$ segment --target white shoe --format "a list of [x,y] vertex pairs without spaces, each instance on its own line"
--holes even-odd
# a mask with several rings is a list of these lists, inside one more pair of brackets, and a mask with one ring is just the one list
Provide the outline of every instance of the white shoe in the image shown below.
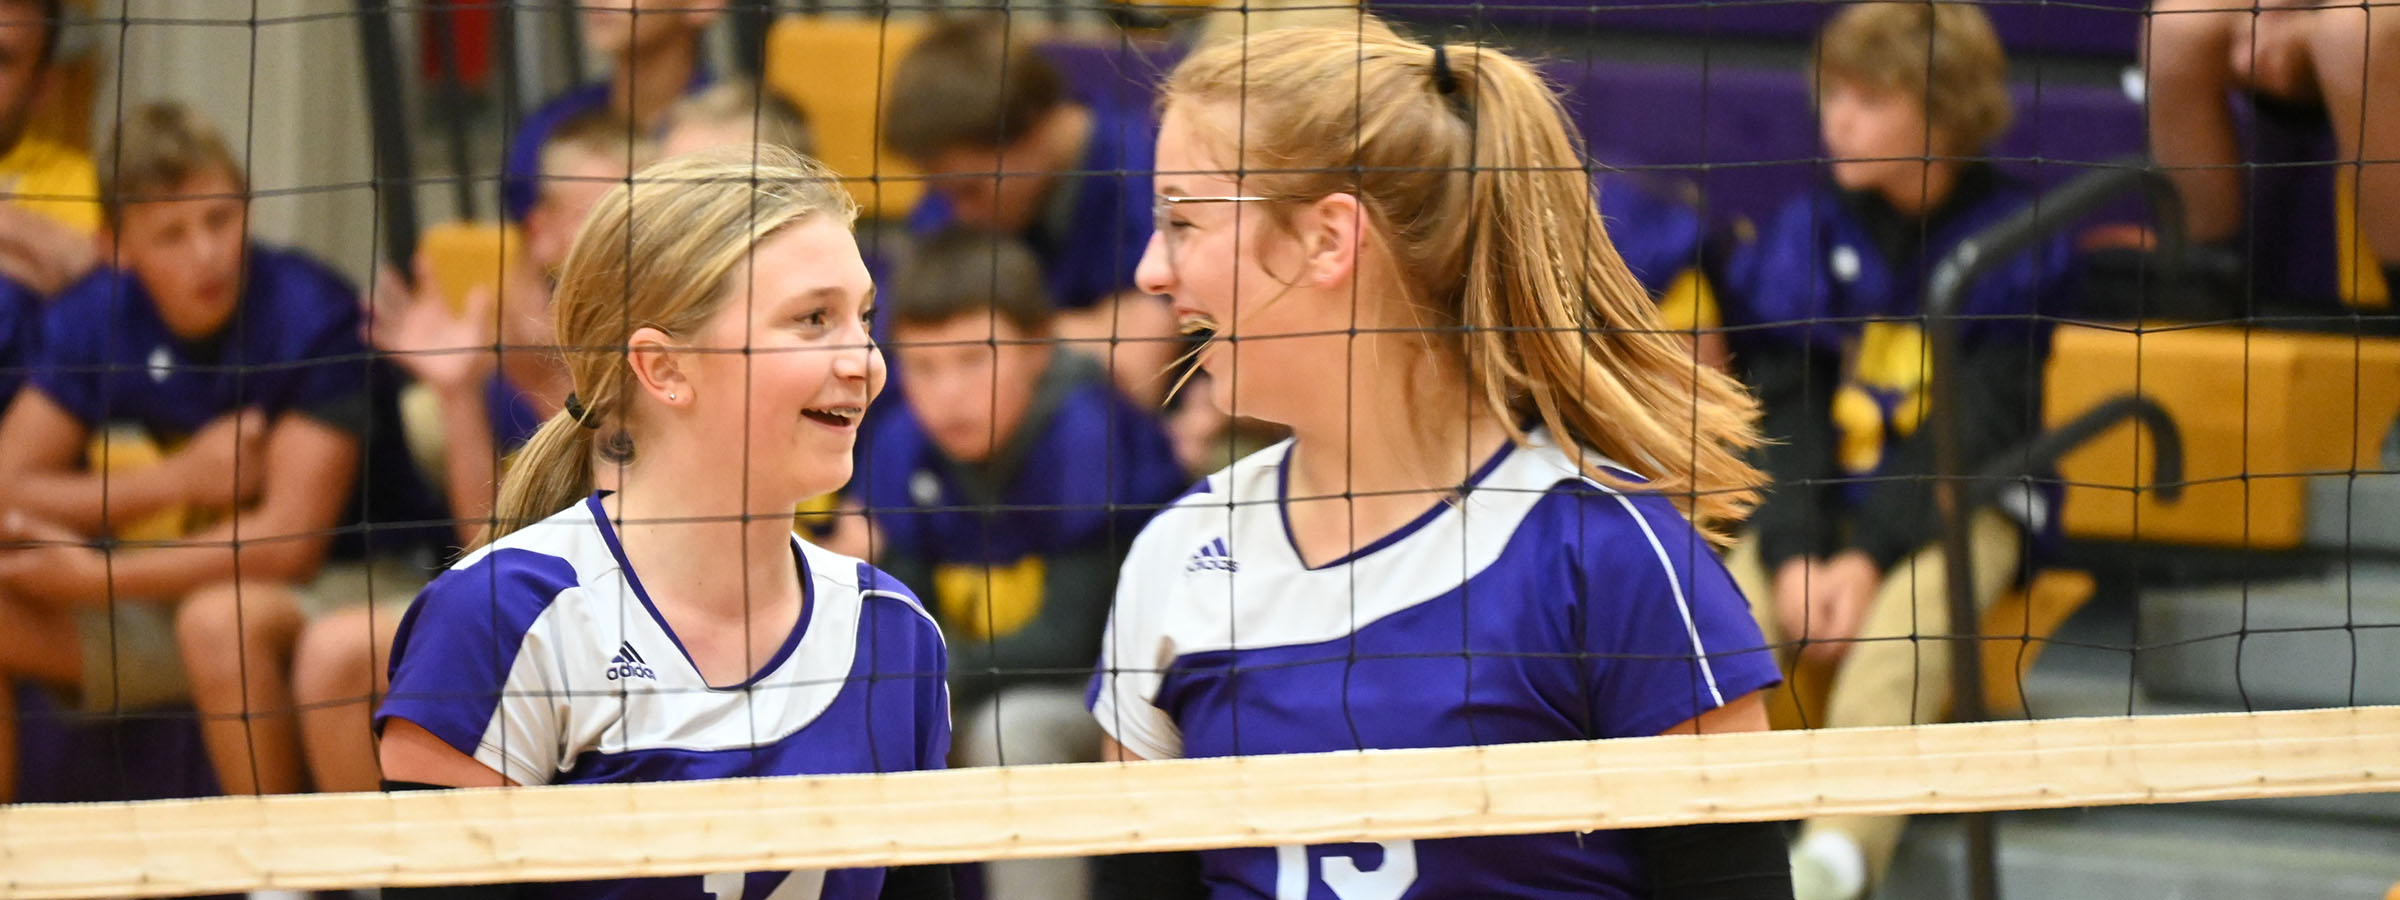
[[1860,900],[1866,888],[1866,863],[1863,852],[1854,839],[1836,830],[1810,831],[1791,851],[1792,875],[1795,900]]

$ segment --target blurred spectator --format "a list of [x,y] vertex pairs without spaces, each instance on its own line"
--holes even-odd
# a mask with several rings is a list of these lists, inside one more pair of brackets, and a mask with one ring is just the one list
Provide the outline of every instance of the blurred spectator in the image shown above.
[[586,47],[611,63],[609,80],[577,87],[555,97],[526,117],[511,140],[504,168],[504,208],[511,221],[521,220],[535,204],[542,152],[553,132],[587,112],[611,111],[640,138],[657,134],[672,106],[685,95],[706,88],[713,80],[702,59],[701,34],[721,12],[722,0],[586,0],[580,4]]
[[1022,238],[1041,264],[1050,295],[1058,306],[1057,335],[1103,357],[1115,379],[1136,401],[1155,406],[1162,398],[1179,345],[1169,305],[1134,288],[1132,275],[1153,229],[1150,182],[1157,125],[1151,112],[1078,99],[1027,30],[995,16],[953,19],[936,26],[899,61],[886,104],[883,140],[893,151],[928,174],[928,192],[908,224],[920,236],[962,226]]
[[[1053,311],[1033,254],[1012,240],[956,229],[927,239],[890,290],[894,358],[910,374],[902,383],[905,407],[886,402],[871,413],[871,442],[861,456],[861,492],[880,534],[877,565],[919,591],[948,637],[956,733],[952,760],[970,766],[1097,760],[1100,735],[1082,702],[1124,550],[1153,512],[1189,486],[1157,420],[1119,392],[1095,359],[1051,342]],[[993,899],[1085,897],[1089,890],[1084,860],[1044,860],[989,864],[986,878]]]
[[42,298],[20,285],[5,278],[0,278],[0,410],[4,410],[24,380],[35,349],[41,324]]
[[777,145],[806,156],[815,155],[814,140],[806,116],[797,106],[773,91],[762,91],[755,81],[733,79],[686,97],[671,108],[660,140],[659,157],[664,158],[721,147],[749,148],[757,144]]
[[[1960,242],[2028,205],[2035,193],[1976,159],[2010,122],[2005,58],[1988,19],[1972,4],[1865,3],[1845,7],[1823,29],[1813,60],[1817,106],[1833,180],[1787,205],[1734,266],[1728,320],[1757,328],[1737,334],[1736,357],[1764,407],[1763,467],[1775,484],[1728,563],[1771,643],[1795,642],[1785,652],[1798,685],[1814,667],[1832,670],[1827,707],[1817,724],[1838,727],[1936,722],[1951,696],[1948,643],[1911,638],[1951,633],[1939,547],[1925,544],[1938,522],[1933,496],[1933,429],[1920,427],[1927,419],[1927,350],[1919,322],[1930,267]],[[1969,470],[2031,437],[2049,331],[2031,315],[2052,309],[2071,281],[2071,256],[2063,237],[2009,262],[1967,292],[1961,312],[1978,318],[1966,326],[1958,409]],[[1896,818],[1843,817],[1808,821],[1794,852],[1794,885],[1803,900],[1859,897],[1887,865],[1904,823]],[[2028,528],[2039,532],[2044,515],[2028,527],[1987,512],[1974,520],[1971,548],[1977,602],[1987,604],[2015,582]]]
[[[577,232],[603,198],[651,154],[646,146],[630,139],[619,116],[597,109],[560,126],[543,149],[539,196],[522,223],[526,258],[501,276],[499,286],[469,288],[461,310],[428,293],[430,261],[419,257],[414,290],[388,267],[380,275],[374,298],[372,342],[432,396],[433,422],[411,421],[411,428],[431,431],[441,449],[438,466],[459,544],[470,545],[489,522],[500,462],[521,446],[544,421],[561,409],[571,383],[552,346],[551,277],[563,263]],[[296,653],[293,692],[303,708],[302,729],[311,771],[319,790],[374,791],[380,782],[370,721],[371,697],[385,689],[387,657],[410,593],[401,593],[390,603],[358,606],[323,616],[307,626]]]
[[1709,235],[1694,205],[1668,191],[1669,185],[1653,182],[1636,173],[1611,173],[1598,177],[1596,196],[1612,243],[1646,291],[1659,302],[1663,327],[1689,335],[1695,354],[1707,365],[1724,368],[1729,362],[1720,306],[1710,277],[1703,264],[1703,250]]
[[[2177,184],[2190,237],[2202,245],[2201,260],[2239,271],[2257,267],[2257,261],[2242,259],[2250,191],[2232,100],[2247,93],[2262,115],[2299,113],[2331,125],[2337,162],[2354,170],[2357,233],[2367,254],[2379,261],[2387,288],[2400,288],[2400,9],[2387,4],[2340,5],[2297,0],[2232,3],[2227,0],[2158,0],[2153,5],[2143,45],[2151,153]],[[2261,282],[2255,289],[2273,300],[2323,301],[2330,298],[2274,297],[2285,285]],[[2263,256],[2288,235],[2249,235]],[[2252,289],[2239,277],[2228,286],[2238,294]]]
[[[40,542],[0,553],[0,673],[52,685],[90,708],[138,708],[190,698],[203,716],[202,733],[221,782],[229,793],[298,791],[303,780],[288,688],[290,653],[303,618],[286,587],[314,580],[350,494],[371,412],[354,292],[327,268],[298,254],[245,241],[247,180],[216,130],[177,105],[157,104],[129,110],[117,132],[111,177],[103,183],[107,233],[125,270],[103,269],[64,292],[48,310],[33,373],[0,422],[0,481],[10,485],[0,540]],[[161,513],[180,518],[171,547],[129,543],[106,549],[90,541]],[[156,456],[149,466],[119,466],[142,444]]]
[[[42,296],[52,295],[90,271],[98,257],[91,235],[100,223],[97,180],[91,160],[76,149],[27,133],[37,104],[47,82],[59,38],[61,3],[57,0],[0,0],[0,277]],[[0,369],[15,361],[0,356]]]

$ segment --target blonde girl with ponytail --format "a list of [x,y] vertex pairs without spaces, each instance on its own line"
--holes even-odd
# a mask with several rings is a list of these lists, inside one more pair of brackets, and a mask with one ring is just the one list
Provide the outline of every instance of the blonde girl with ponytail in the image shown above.
[[[1213,334],[1198,356],[1220,408],[1289,426],[1294,437],[1225,469],[1151,521],[1130,549],[1090,698],[1115,757],[1162,758],[1508,743],[1766,728],[1760,692],[1780,679],[1744,601],[1713,553],[1727,526],[1752,504],[1760,479],[1742,455],[1757,443],[1755,402],[1729,377],[1694,362],[1614,250],[1595,205],[1590,170],[1553,91],[1526,62],[1484,45],[1419,43],[1366,16],[1352,26],[1287,28],[1200,48],[1168,77],[1157,151],[1156,230],[1136,275],[1142,289],[1168,296],[1182,325]],[[1562,834],[1202,851],[1201,866],[1214,897],[1334,898],[1790,896],[1779,830],[1737,824],[1584,835]]]
[[[884,362],[867,334],[874,290],[851,231],[857,209],[834,175],[817,163],[764,145],[729,159],[690,155],[651,166],[611,192],[580,230],[562,268],[554,302],[558,341],[574,386],[567,402],[512,459],[482,544],[424,590],[403,621],[392,655],[390,692],[376,714],[384,778],[391,789],[645,781],[940,768],[949,738],[942,638],[910,592],[868,564],[812,546],[790,531],[794,504],[845,484],[861,415],[884,383]],[[941,870],[871,870],[703,876],[435,891],[436,896],[667,898],[805,897],[809,898],[948,897]]]

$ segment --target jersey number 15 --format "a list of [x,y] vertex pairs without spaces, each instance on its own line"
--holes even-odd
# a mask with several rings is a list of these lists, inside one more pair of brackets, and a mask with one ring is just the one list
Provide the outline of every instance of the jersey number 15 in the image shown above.
[[1339,900],[1400,900],[1417,878],[1417,862],[1412,840],[1377,842],[1383,852],[1381,865],[1363,872],[1352,858],[1340,856],[1322,856],[1318,865],[1322,872],[1312,873],[1307,845],[1276,846],[1277,861],[1276,900],[1308,900],[1313,879],[1322,881]]

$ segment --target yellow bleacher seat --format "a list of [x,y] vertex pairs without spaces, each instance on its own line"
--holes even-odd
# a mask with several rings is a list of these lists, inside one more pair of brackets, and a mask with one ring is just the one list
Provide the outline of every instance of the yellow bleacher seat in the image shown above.
[[2044,416],[2053,427],[2118,394],[2140,392],[2172,415],[2182,430],[2188,488],[2180,503],[2165,505],[2129,489],[2150,479],[2150,443],[2145,435],[2137,455],[2134,425],[2120,425],[2062,458],[2059,471],[2068,480],[2063,521],[2068,535],[2089,538],[2268,549],[2297,547],[2305,536],[2307,474],[2371,467],[2400,407],[2400,340],[2215,327],[2133,332],[2078,326],[2059,328],[2049,361]]
[[1981,673],[1987,710],[1996,715],[2025,711],[2026,703],[2021,691],[2022,680],[2058,628],[2090,599],[2095,589],[2095,580],[2086,572],[2071,570],[2041,570],[2026,587],[2002,596],[1981,616]]
[[455,314],[464,310],[466,293],[478,287],[497,291],[504,271],[523,255],[523,241],[515,227],[497,222],[454,222],[431,226],[421,234],[419,252],[429,267],[430,289],[444,301]]
[[2337,257],[2337,285],[2344,302],[2354,307],[2373,310],[2389,309],[2393,285],[2388,285],[2375,256],[2357,229],[2357,207],[2359,198],[2356,188],[2356,170],[2346,166],[2336,168],[2335,199]]
[[[800,108],[808,116],[820,159],[845,178],[868,219],[896,219],[904,217],[923,193],[920,173],[882,148],[878,127],[881,111],[897,62],[926,31],[922,20],[795,15],[779,19],[768,33],[764,84]],[[872,84],[859,76],[868,72],[881,73]]]

